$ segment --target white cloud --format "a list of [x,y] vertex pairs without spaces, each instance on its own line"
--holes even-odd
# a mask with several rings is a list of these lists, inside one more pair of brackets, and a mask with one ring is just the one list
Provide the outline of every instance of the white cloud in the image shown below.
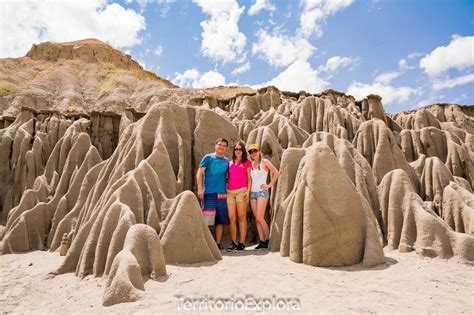
[[225,85],[225,77],[221,74],[219,72],[213,71],[208,71],[201,76],[197,82],[193,82],[193,87],[198,88],[212,87],[216,86]]
[[200,74],[198,70],[193,68],[194,69],[189,69],[182,73],[175,73],[175,76],[171,81],[179,86],[186,87],[192,86],[192,83],[197,80],[200,76]]
[[127,9],[116,3],[109,4],[106,0],[93,0],[81,1],[69,0],[49,2],[49,1],[9,1],[2,3],[2,19],[1,23],[2,33],[2,43],[0,50],[0,57],[16,57],[23,56],[30,48],[32,44],[47,41],[59,42],[90,38],[96,38],[108,42],[114,46],[120,48],[131,47],[142,42],[139,34],[145,27],[145,18],[131,9]]
[[265,83],[264,83],[254,87],[257,88],[264,86],[271,85],[277,86],[281,90],[285,90],[298,92],[303,90],[312,93],[316,93],[325,89],[329,86],[329,82],[319,77],[318,71],[312,68],[308,62],[304,60],[298,60],[293,63],[276,77]]
[[390,72],[386,72],[376,76],[374,80],[376,82],[378,82],[384,84],[388,84],[394,79],[398,77],[403,73],[399,71],[392,71]]
[[351,69],[355,68],[358,64],[359,62],[359,58],[344,57],[338,56],[334,56],[330,58],[329,58],[324,66],[320,66],[319,69],[321,71],[333,73],[337,71],[337,69],[347,67]]
[[158,45],[155,49],[153,53],[154,53],[154,55],[158,56],[158,57],[162,55],[163,49],[164,48],[160,45]]
[[276,9],[276,7],[268,0],[256,0],[254,4],[250,7],[248,11],[248,15],[252,16],[263,10],[275,11]]
[[464,37],[457,35],[452,35],[452,41],[446,46],[442,46],[438,47],[421,59],[419,63],[420,67],[431,77],[435,77],[448,71],[449,69],[454,68],[460,71],[474,65],[474,36],[468,36]]
[[298,37],[292,38],[282,35],[273,35],[269,34],[264,30],[259,30],[256,34],[258,38],[257,42],[252,45],[252,54],[258,54],[263,59],[273,66],[286,66],[298,60],[307,60],[312,56],[316,48],[309,43],[306,39]]
[[351,4],[354,0],[302,0],[303,12],[300,18],[300,25],[297,33],[306,38],[314,34],[320,38],[323,34],[321,26],[325,21],[328,16],[333,15]]
[[459,85],[463,85],[469,83],[474,82],[474,73],[470,73],[472,74],[468,74],[460,76],[456,78],[443,80],[437,80],[433,81],[432,88],[435,90],[447,89],[452,88]]
[[401,58],[398,63],[398,69],[393,71],[387,71],[376,76],[372,84],[357,82],[355,81],[351,83],[347,91],[348,94],[352,95],[357,99],[361,99],[370,94],[376,94],[382,97],[383,103],[387,105],[396,103],[400,104],[407,101],[414,96],[423,94],[421,88],[415,89],[407,86],[397,87],[390,85],[391,82],[403,74],[408,70],[415,68],[409,65],[405,58]]
[[[393,80],[397,78],[403,74],[408,70],[414,69],[415,67],[409,65],[406,59],[403,58],[399,60],[398,65],[398,70],[385,72],[380,74],[375,77],[374,82],[378,82],[384,85],[386,85],[390,84]],[[409,56],[406,58],[410,58]]]
[[179,86],[183,87],[204,88],[217,86],[221,85],[225,85],[225,77],[218,72],[214,71],[209,71],[203,74],[200,73],[197,69],[193,68],[194,69],[189,69],[182,73],[175,73],[175,77],[171,81],[175,84]]
[[246,42],[246,36],[239,31],[238,24],[239,19],[245,7],[240,7],[235,0],[221,0],[217,2],[209,0],[192,0],[199,5],[204,13],[211,17],[200,24],[203,29],[202,35],[201,51],[203,55],[215,61],[221,61],[225,63],[233,61],[240,62],[244,60],[245,56],[243,53]]
[[412,69],[416,68],[414,66],[410,66],[407,61],[406,59],[402,58],[401,60],[400,58],[398,65],[399,63],[399,69],[402,71]]
[[409,59],[416,59],[423,56],[423,54],[422,53],[414,52],[412,53],[411,53],[406,57]]
[[170,5],[170,4],[175,2],[175,0],[125,0],[126,4],[127,3],[137,2],[142,9],[145,8],[148,3],[156,2],[157,3],[161,5]]
[[347,91],[347,94],[353,95],[357,99],[361,99],[365,97],[370,94],[376,94],[382,97],[382,100],[384,104],[402,103],[408,101],[412,96],[420,94],[419,90],[408,87],[395,87],[385,84],[381,82],[375,82],[371,84],[367,84],[359,82],[352,82]]
[[233,75],[238,75],[247,72],[251,69],[251,66],[249,62],[247,61],[246,63],[233,70],[231,73]]

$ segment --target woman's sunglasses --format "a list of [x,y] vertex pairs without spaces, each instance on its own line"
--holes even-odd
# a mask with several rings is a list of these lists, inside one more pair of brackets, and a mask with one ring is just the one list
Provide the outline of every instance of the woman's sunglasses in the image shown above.
[[248,152],[250,153],[248,154],[252,154],[259,151],[257,150],[249,150]]
[[234,148],[234,151],[243,151],[243,149],[241,148]]

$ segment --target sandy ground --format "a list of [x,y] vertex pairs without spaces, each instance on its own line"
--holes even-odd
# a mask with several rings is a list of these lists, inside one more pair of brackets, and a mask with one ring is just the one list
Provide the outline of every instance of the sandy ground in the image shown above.
[[[274,311],[283,309],[288,311],[299,306],[299,313],[330,312],[361,313],[474,313],[474,267],[451,261],[418,257],[415,253],[403,254],[396,251],[385,251],[386,263],[375,268],[365,269],[359,265],[341,268],[317,268],[292,262],[276,253],[246,250],[242,253],[224,254],[223,260],[215,264],[167,266],[168,277],[158,281],[148,280],[145,285],[145,299],[136,302],[119,304],[109,307],[102,306],[102,295],[105,279],[89,276],[81,280],[71,273],[52,277],[47,274],[56,268],[63,258],[56,253],[38,251],[22,254],[0,256],[0,311],[8,313],[148,313],[176,313],[192,307],[191,299],[207,298],[207,307],[214,307],[214,313],[221,312],[223,299],[234,300],[234,310],[246,309],[256,311],[272,307]],[[290,302],[283,305],[281,299],[286,299]]]

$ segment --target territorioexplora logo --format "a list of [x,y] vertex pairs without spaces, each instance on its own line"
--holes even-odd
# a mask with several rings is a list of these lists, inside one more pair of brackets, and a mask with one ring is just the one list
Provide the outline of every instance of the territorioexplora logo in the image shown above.
[[261,298],[250,295],[246,295],[245,297],[232,296],[227,298],[223,297],[213,297],[206,295],[202,297],[188,297],[181,295],[175,295],[178,311],[215,311],[219,312],[226,311],[299,311],[301,307],[300,299],[296,298],[284,298],[273,295],[270,297],[263,297]]

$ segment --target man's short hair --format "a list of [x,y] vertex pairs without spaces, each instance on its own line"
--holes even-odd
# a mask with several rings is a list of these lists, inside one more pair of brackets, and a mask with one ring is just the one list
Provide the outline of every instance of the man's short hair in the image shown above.
[[228,140],[224,138],[218,138],[215,142],[215,144],[218,144],[220,142],[225,142],[227,147],[228,145]]

